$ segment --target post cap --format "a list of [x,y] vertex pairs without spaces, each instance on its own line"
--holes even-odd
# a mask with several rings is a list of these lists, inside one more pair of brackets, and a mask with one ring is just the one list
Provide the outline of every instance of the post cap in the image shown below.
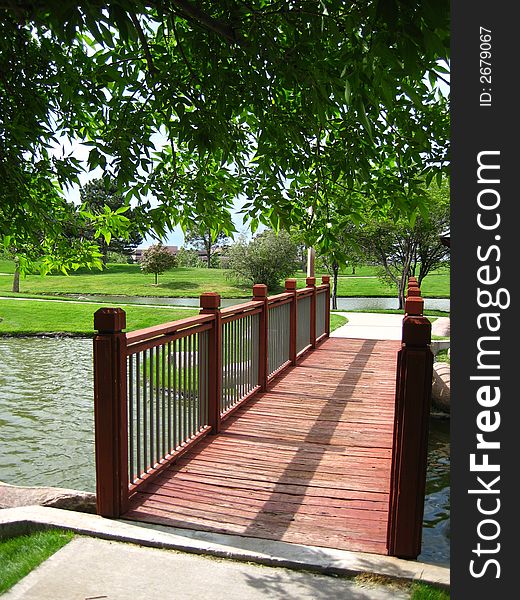
[[329,284],[330,282],[330,276],[328,275],[323,275],[321,279],[322,279],[322,284]]
[[419,288],[417,287],[410,287],[409,285],[407,293],[408,298],[409,297],[419,297],[421,296],[421,292]]
[[424,307],[424,300],[420,297],[416,297],[412,296],[407,298],[405,302],[405,314],[412,316],[422,315]]
[[291,291],[296,290],[296,286],[297,282],[296,279],[286,279],[285,282],[285,288],[287,291]]
[[417,280],[414,276],[410,276],[408,279],[409,284],[410,283],[413,283],[418,284]]
[[219,294],[215,292],[208,292],[200,295],[200,307],[204,309],[218,309],[220,305],[221,298]]
[[309,287],[315,287],[316,283],[316,278],[314,277],[307,277],[306,280],[306,286]]
[[98,309],[94,314],[94,328],[100,333],[120,333],[126,326],[126,314],[124,310],[120,308],[113,308],[107,307]]
[[267,286],[264,284],[254,284],[253,287],[253,297],[256,298],[263,298],[267,296]]
[[428,346],[431,342],[431,322],[426,317],[420,316],[406,316],[403,320],[402,337],[402,342],[409,346]]

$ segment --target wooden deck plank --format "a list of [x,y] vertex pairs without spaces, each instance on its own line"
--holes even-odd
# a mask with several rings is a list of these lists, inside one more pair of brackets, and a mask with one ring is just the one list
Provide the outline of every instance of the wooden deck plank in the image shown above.
[[385,554],[394,409],[396,358],[400,342],[330,338],[313,351],[306,354],[300,364],[277,376],[268,391],[254,397],[223,423],[221,433],[215,437],[209,436],[132,496],[125,518],[178,527],[272,539],[328,547]]

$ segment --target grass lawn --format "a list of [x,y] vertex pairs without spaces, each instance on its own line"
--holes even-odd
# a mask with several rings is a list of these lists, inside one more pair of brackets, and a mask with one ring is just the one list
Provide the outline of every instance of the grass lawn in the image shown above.
[[37,532],[23,536],[0,540],[0,594],[5,592],[40,564],[70,541],[73,537],[73,532],[54,530]]
[[[61,332],[90,335],[94,334],[93,323],[93,315],[96,310],[107,305],[94,303],[80,302],[61,302],[30,300],[0,300],[0,333],[28,334]],[[198,314],[198,309],[179,309],[167,307],[155,307],[132,305],[122,305],[127,314],[127,331],[152,326]]]
[[449,600],[450,596],[449,592],[439,588],[425,584],[416,582],[417,583],[412,584],[411,591],[411,600]]
[[[224,298],[242,298],[251,296],[251,286],[238,284],[228,279],[226,270],[218,269],[175,268],[159,276],[158,285],[154,285],[153,275],[142,274],[138,265],[110,264],[105,271],[89,270],[83,269],[67,276],[55,274],[44,277],[37,275],[29,275],[19,283],[23,295],[30,296],[45,294],[98,294],[140,296],[183,297],[196,297],[205,292],[218,292]],[[359,297],[366,296],[395,297],[396,293],[394,287],[388,285],[376,277],[377,267],[360,267],[356,272],[356,277],[340,276],[338,283],[338,295],[345,297]],[[422,290],[426,297],[449,297],[449,269],[442,268],[428,276],[423,283]],[[0,266],[0,286],[0,295],[12,295],[12,263],[2,260]],[[299,287],[305,287],[305,276],[302,272],[295,274]],[[320,282],[322,273],[317,273],[317,278]],[[371,275],[357,275],[357,272]]]
[[[21,300],[0,300],[0,334],[14,334],[19,335],[41,333],[69,333],[89,335],[93,335],[93,315],[96,310],[107,305],[89,302]],[[121,305],[127,314],[127,331],[143,328],[188,317],[198,314],[198,309],[183,309],[167,307],[155,307],[135,305]],[[343,316],[331,313],[331,331],[348,322]]]

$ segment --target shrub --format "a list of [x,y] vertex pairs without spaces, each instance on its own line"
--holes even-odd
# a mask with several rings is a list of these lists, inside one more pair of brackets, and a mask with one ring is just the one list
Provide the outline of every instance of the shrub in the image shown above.
[[153,273],[155,276],[155,286],[158,282],[158,275],[175,266],[175,257],[165,248],[161,244],[157,244],[150,247],[143,251],[142,259],[140,265],[141,270],[145,273]]
[[280,284],[281,280],[293,274],[299,267],[297,248],[287,232],[282,231],[278,234],[270,230],[258,234],[249,244],[243,238],[228,249],[226,257],[227,266],[232,276],[237,280],[254,284],[261,283],[266,285],[271,290],[276,289]]
[[177,253],[176,258],[177,266],[182,267],[188,267],[192,268],[194,267],[198,268],[206,266],[199,256],[198,252],[196,250],[188,249],[181,247]]

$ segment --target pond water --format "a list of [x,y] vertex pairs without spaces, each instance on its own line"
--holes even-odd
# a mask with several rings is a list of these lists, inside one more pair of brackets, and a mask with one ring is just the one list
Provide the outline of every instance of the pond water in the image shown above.
[[[69,297],[82,300],[87,300],[109,304],[111,303],[124,304],[164,305],[169,306],[199,306],[199,298],[146,297],[107,295],[68,295]],[[338,310],[353,310],[376,309],[398,309],[398,298],[366,297],[354,297],[350,298],[337,298]],[[445,311],[450,312],[450,300],[439,298],[425,298],[425,309]],[[250,298],[227,298],[222,300],[222,308],[250,301]]]
[[[95,491],[93,396],[92,367],[92,340],[76,338],[0,338],[0,481],[18,485],[67,487],[80,490]],[[450,497],[449,466],[450,462],[449,421],[432,418],[430,426],[429,459],[423,533],[423,552],[418,559],[428,562],[447,565],[449,561],[449,533]]]

